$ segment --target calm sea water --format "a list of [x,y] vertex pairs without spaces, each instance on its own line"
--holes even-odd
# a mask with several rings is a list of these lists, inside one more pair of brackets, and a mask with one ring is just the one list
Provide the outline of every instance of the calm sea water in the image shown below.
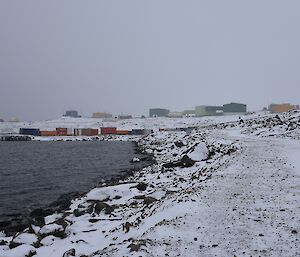
[[92,188],[102,179],[107,179],[120,174],[126,170],[140,166],[145,165],[145,163],[133,164],[129,161],[135,156],[141,155],[135,154],[135,146],[130,142],[107,142],[103,141],[87,142],[0,142],[0,220],[6,219],[8,214],[22,213],[26,213],[36,208],[43,207],[56,200],[60,195],[75,191],[86,191]]

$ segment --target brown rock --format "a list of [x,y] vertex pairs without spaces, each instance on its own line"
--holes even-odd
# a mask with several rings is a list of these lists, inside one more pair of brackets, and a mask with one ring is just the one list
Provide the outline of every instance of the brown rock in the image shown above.
[[149,205],[158,200],[153,197],[147,196],[146,198],[145,196],[144,203],[145,205]]

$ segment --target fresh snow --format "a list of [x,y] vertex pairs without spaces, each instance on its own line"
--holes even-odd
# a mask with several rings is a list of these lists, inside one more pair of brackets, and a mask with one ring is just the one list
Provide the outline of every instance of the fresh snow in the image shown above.
[[[104,140],[132,140],[137,142],[142,150],[154,155],[156,163],[137,172],[132,176],[113,185],[95,188],[79,199],[74,199],[68,211],[47,216],[43,227],[33,226],[32,231],[27,229],[13,237],[6,237],[4,233],[0,233],[0,256],[51,256],[55,257],[70,256],[74,251],[76,256],[229,256],[300,256],[299,246],[300,234],[300,171],[300,112],[291,112],[278,115],[263,113],[251,115],[177,119],[135,119],[123,121],[109,121],[93,119],[78,119],[64,118],[53,121],[29,123],[33,127],[50,129],[58,126],[83,127],[115,126],[121,129],[143,128],[151,129],[155,132],[145,137],[111,136]],[[159,128],[178,128],[190,126],[197,127],[189,133],[181,131],[159,131]],[[18,124],[1,123],[0,132],[17,131]],[[181,164],[182,158],[187,155],[196,162],[190,167]],[[58,232],[63,232],[65,236],[59,236]],[[51,140],[54,138],[46,138],[42,140]]]
[[208,150],[205,144],[206,143],[200,142],[191,153],[188,154],[188,155],[192,160],[197,161],[201,161],[207,158],[208,152]]
[[121,196],[123,200],[124,198],[128,199],[136,194],[133,194],[139,190],[133,188],[138,184],[134,183],[129,183],[131,184],[124,184],[113,186],[98,188],[96,188],[87,193],[86,199],[89,200],[93,200],[104,201],[105,199],[110,200],[111,200],[119,196]]

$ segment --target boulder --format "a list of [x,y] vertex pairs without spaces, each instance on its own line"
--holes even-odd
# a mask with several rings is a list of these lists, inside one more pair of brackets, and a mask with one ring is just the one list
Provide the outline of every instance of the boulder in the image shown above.
[[172,162],[163,164],[162,166],[165,168],[172,168],[179,167],[183,168],[188,167],[192,167],[195,163],[197,161],[192,160],[189,156],[185,154],[181,159],[180,161]]
[[192,167],[195,163],[195,161],[191,159],[188,155],[184,155],[181,160],[180,162],[181,162],[182,167]]
[[145,205],[149,205],[158,200],[153,197],[148,196],[144,198],[144,203]]
[[64,219],[60,219],[52,223],[46,225],[40,229],[39,234],[44,238],[51,235],[60,238],[64,238],[67,236],[65,232],[66,228],[68,224],[67,223]]
[[74,248],[73,248],[69,250],[64,253],[62,257],[76,256],[75,255],[76,253]]
[[100,201],[99,201],[95,204],[94,211],[97,214],[101,214],[99,213],[103,210],[105,210],[105,214],[109,214],[114,211],[114,208],[113,207],[109,205],[104,202]]
[[84,215],[86,212],[86,210],[82,210],[76,209],[73,211],[74,216],[77,217]]
[[175,146],[179,148],[183,147],[184,146],[186,145],[184,143],[180,141],[176,141],[175,143],[174,141]]
[[136,187],[137,189],[141,191],[145,191],[147,188],[147,184],[143,182],[142,182],[138,183],[138,185]]

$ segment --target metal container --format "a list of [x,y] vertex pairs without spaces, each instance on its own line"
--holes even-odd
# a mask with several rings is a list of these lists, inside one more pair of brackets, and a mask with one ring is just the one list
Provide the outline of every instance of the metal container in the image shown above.
[[56,128],[57,135],[60,136],[67,136],[68,134],[68,129],[66,128]]
[[84,136],[97,136],[98,134],[98,129],[86,128],[82,129],[81,130],[81,135]]
[[145,132],[144,129],[133,129],[132,128],[131,135],[144,135]]
[[80,129],[76,129],[72,130],[74,131],[73,135],[74,133],[74,136],[97,136],[99,134],[99,130],[98,129],[88,128],[84,128]]
[[40,136],[40,130],[35,128],[20,128],[19,134],[24,135]]
[[101,130],[101,134],[105,134],[103,135],[108,134],[116,134],[117,132],[117,128],[115,127],[102,127]]
[[154,132],[152,131],[154,130],[149,129],[144,129],[144,135],[148,135]]
[[74,129],[74,134],[73,132],[74,136],[82,136],[82,129]]
[[130,131],[128,130],[117,130],[116,133],[118,135],[129,135]]
[[43,136],[57,136],[57,131],[40,131],[40,135]]
[[99,134],[99,130],[97,129],[92,129],[90,130],[91,136],[97,136]]
[[89,128],[85,128],[81,130],[81,132],[82,136],[90,136],[91,134],[90,129]]

